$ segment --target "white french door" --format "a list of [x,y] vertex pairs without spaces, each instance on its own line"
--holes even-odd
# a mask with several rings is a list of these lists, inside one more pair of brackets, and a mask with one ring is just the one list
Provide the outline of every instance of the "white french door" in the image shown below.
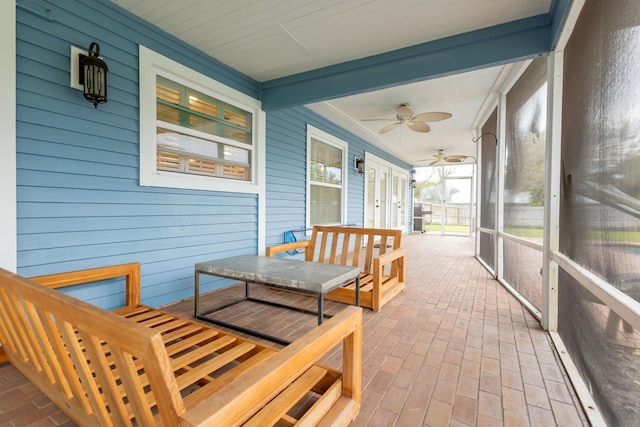
[[379,167],[377,164],[367,164],[366,173],[367,188],[366,189],[366,210],[365,227],[386,228],[388,213],[388,172]]
[[365,193],[365,226],[369,227],[393,229],[405,229],[407,222],[408,184],[408,175],[406,171],[368,153],[365,159],[366,168],[365,175],[366,184]]

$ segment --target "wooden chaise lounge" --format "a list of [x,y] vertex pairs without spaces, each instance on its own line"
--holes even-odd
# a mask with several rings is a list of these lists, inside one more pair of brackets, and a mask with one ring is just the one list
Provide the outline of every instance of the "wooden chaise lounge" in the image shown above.
[[[304,250],[304,260],[355,266],[361,268],[360,281],[360,305],[378,311],[405,287],[405,249],[401,247],[402,230],[333,226],[314,226],[310,240],[301,241],[272,246],[266,249],[266,256],[272,256],[293,251]],[[352,304],[356,303],[355,280],[325,295],[326,299]]]
[[[361,399],[361,364],[362,314],[359,308],[349,307],[280,351],[166,312],[139,304],[139,264],[129,264],[27,279],[0,269],[0,340],[10,362],[18,369],[77,424],[89,426],[191,426],[348,425],[358,413]],[[96,307],[52,288],[107,279],[126,276],[126,307],[111,312]],[[341,371],[317,363],[324,355],[342,343],[343,366]],[[107,283],[122,283],[121,279]]]

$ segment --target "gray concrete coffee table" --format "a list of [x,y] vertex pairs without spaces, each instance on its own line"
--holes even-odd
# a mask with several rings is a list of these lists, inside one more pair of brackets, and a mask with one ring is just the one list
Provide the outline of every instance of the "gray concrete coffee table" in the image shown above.
[[[310,314],[317,314],[307,310],[274,302],[251,298],[249,294],[249,283],[251,283],[316,295],[318,299],[318,325],[323,322],[324,317],[329,317],[324,314],[324,295],[329,292],[352,280],[356,279],[356,305],[359,305],[359,268],[356,267],[253,255],[241,255],[233,257],[198,263],[195,266],[195,293],[194,297],[195,309],[195,317],[202,320],[224,326],[286,345],[290,342],[275,337],[207,317],[207,315],[244,301],[251,301],[295,310]],[[199,287],[200,274],[204,274],[237,280],[245,282],[245,297],[205,312],[200,313],[200,291]]]

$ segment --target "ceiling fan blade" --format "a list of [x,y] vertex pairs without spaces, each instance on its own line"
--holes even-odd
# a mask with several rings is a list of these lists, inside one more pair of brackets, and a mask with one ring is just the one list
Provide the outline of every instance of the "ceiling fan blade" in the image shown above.
[[427,122],[433,122],[440,121],[448,119],[452,117],[452,113],[440,112],[426,112],[417,115],[412,118],[412,120],[422,121]]
[[380,129],[379,133],[385,133],[389,131],[394,129],[401,124],[400,122],[396,122],[392,124],[391,124]]
[[421,132],[425,133],[430,131],[430,128],[428,124],[422,121],[418,121],[412,120],[407,123],[408,127],[412,130],[417,132]]
[[391,118],[366,118],[364,119],[360,119],[360,121],[392,121],[396,119]]
[[428,164],[428,166],[434,165],[438,163],[438,161],[439,163],[441,159],[439,158],[435,160]]

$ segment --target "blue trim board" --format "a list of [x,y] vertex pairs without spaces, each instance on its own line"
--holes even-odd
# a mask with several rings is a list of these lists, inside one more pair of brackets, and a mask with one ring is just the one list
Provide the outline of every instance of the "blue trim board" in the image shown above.
[[569,15],[572,6],[575,0],[553,0],[550,14],[551,18],[550,20],[551,30],[551,42],[550,51],[556,49],[561,34]]
[[262,82],[261,87],[262,106],[265,111],[306,104],[409,83],[513,62],[547,54],[554,47],[569,12],[572,0],[554,0],[550,13],[453,36],[389,52],[268,81]]

